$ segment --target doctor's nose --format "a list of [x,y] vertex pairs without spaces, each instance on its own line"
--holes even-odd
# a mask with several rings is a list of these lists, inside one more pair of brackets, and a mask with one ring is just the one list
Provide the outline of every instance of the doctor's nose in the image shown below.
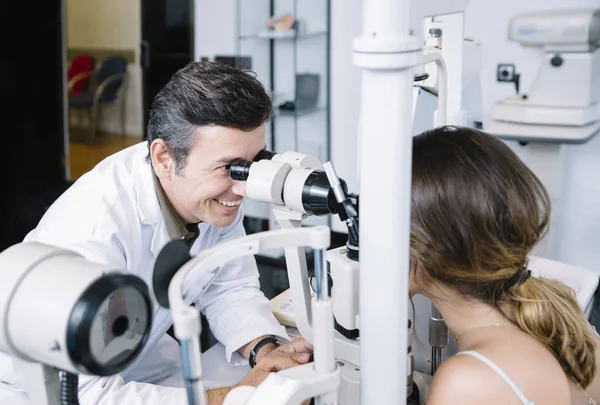
[[244,181],[233,180],[233,184],[231,188],[231,191],[235,194],[247,198],[246,189],[246,182]]

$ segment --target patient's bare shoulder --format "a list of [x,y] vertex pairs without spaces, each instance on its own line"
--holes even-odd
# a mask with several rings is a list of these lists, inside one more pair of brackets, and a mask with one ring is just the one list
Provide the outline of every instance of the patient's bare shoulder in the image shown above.
[[498,375],[486,364],[477,358],[467,355],[455,355],[444,362],[435,374],[427,399],[427,405],[479,405],[483,403],[489,405],[513,403],[513,400],[507,401],[507,396],[514,393]]

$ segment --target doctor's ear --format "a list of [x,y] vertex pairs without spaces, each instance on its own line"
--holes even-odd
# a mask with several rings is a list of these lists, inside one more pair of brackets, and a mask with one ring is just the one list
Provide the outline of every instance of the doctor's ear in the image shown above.
[[150,155],[153,167],[156,173],[157,177],[161,178],[169,176],[172,172],[175,165],[172,155],[171,155],[165,142],[163,139],[156,139],[151,143],[150,150]]

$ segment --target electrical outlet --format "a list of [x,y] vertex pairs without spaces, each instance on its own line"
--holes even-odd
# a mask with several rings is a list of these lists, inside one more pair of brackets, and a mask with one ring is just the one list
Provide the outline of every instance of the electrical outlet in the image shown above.
[[516,78],[515,79],[516,73],[516,68],[514,64],[498,64],[497,69],[497,82],[515,82]]

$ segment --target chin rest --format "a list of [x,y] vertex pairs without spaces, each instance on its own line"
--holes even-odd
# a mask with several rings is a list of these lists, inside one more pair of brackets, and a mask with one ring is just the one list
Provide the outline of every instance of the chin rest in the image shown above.
[[598,286],[600,279],[598,273],[591,270],[544,258],[538,257],[530,257],[528,268],[531,270],[533,276],[541,277],[559,280],[574,290],[578,301],[586,316],[589,317],[592,307],[595,292]]

